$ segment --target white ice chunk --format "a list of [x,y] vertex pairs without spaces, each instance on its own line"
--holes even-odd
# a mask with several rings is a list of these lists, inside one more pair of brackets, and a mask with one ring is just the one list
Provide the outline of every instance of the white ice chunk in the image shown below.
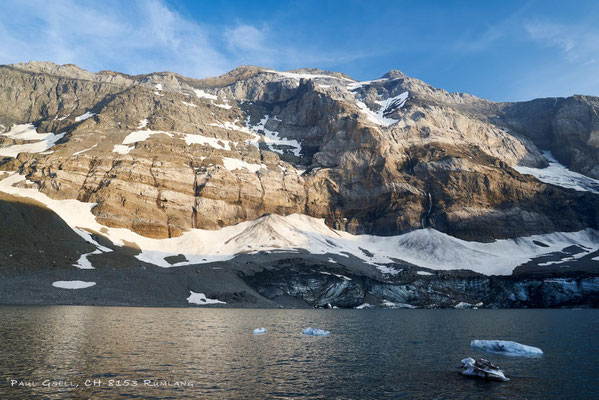
[[549,162],[549,166],[545,168],[536,168],[520,166],[515,166],[514,169],[522,174],[532,175],[543,182],[572,189],[579,191],[587,191],[595,193],[599,193],[599,180],[594,179],[568,169],[568,168],[557,161],[550,151],[542,152]]
[[309,327],[304,329],[303,328],[302,334],[310,336],[326,336],[330,334],[330,332],[316,328]]
[[503,371],[496,366],[492,364],[486,360],[480,359],[477,361],[470,357],[461,360],[463,370],[461,375],[489,380],[509,382],[509,378],[505,376]]
[[226,302],[220,301],[220,300],[207,298],[205,294],[201,293],[196,293],[192,291],[190,291],[190,295],[187,299],[188,303],[192,304],[201,305],[222,304],[226,304]]
[[521,344],[513,341],[493,340],[472,340],[470,346],[474,349],[490,353],[502,354],[512,356],[538,356],[543,354],[542,350],[538,348]]
[[267,332],[267,330],[263,327],[261,328],[257,328],[253,330],[253,334],[256,335],[263,334]]
[[73,280],[71,281],[57,281],[52,283],[52,286],[59,288],[66,289],[82,289],[90,287],[96,285],[96,283],[94,282],[88,282],[77,280]]
[[396,309],[415,309],[418,307],[405,303],[395,303],[388,300],[383,300],[381,304],[384,307],[392,308]]

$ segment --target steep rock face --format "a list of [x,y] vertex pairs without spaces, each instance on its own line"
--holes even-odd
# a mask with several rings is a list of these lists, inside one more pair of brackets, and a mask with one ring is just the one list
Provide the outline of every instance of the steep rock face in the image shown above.
[[529,102],[500,104],[500,123],[504,123],[515,131],[531,138],[538,147],[542,149],[551,150],[558,160],[572,169],[593,178],[599,178],[598,156],[599,142],[599,100],[595,97],[577,95],[566,99],[560,98],[538,99]]
[[552,119],[552,126],[555,133],[552,149],[558,159],[575,170],[593,178],[599,178],[599,102],[597,98],[585,96],[575,96],[565,100]]
[[[593,177],[597,168],[595,98],[543,99],[527,103],[497,104],[468,95],[449,93],[394,71],[377,80],[359,83],[341,74],[314,70],[279,72],[256,67],[242,67],[215,79],[196,80],[169,73],[129,76],[112,72],[90,73],[73,66],[57,66],[44,62],[0,67],[0,130],[9,131],[14,124],[35,123],[38,132],[66,133],[48,152],[21,152],[16,159],[5,158],[3,169],[18,170],[50,197],[98,203],[93,209],[98,221],[107,226],[128,228],[153,238],[174,237],[191,228],[213,229],[253,219],[267,213],[283,214],[300,213],[325,219],[329,226],[354,233],[395,234],[422,227],[432,227],[462,238],[488,240],[529,234],[599,227],[599,197],[549,185],[514,171],[513,165],[541,168],[548,164],[538,148],[562,149],[555,154],[573,168]],[[0,135],[4,148],[29,142]]]
[[274,302],[286,297],[298,298],[312,307],[326,307],[355,308],[365,304],[369,307],[386,308],[470,308],[474,307],[495,308],[526,308],[595,307],[599,306],[599,279],[592,274],[578,273],[567,277],[537,276],[504,277],[479,275],[464,271],[440,272],[426,276],[405,272],[392,280],[382,281],[366,276],[355,275],[342,270],[337,271],[329,269],[324,265],[287,260],[280,260],[276,269],[271,266],[263,270],[241,275],[243,280],[261,295]]

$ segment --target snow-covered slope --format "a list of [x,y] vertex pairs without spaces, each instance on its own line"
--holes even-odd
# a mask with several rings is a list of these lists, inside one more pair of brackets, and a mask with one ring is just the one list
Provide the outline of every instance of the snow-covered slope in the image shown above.
[[0,156],[15,157],[20,153],[41,153],[46,151],[55,145],[58,141],[64,137],[65,133],[56,134],[52,133],[37,133],[36,127],[32,124],[18,124],[13,126],[9,131],[0,135],[2,137],[13,140],[27,142],[20,144],[15,144],[0,148]]
[[[241,253],[250,253],[258,251],[304,249],[314,254],[333,254],[358,257],[383,273],[393,274],[399,272],[387,265],[399,259],[427,268],[443,270],[456,269],[467,269],[486,274],[510,274],[515,267],[535,257],[560,250],[572,245],[583,245],[589,252],[599,249],[599,233],[590,229],[577,232],[544,234],[485,243],[464,241],[432,229],[421,229],[402,235],[386,237],[367,235],[354,235],[329,228],[322,220],[299,214],[285,216],[269,215],[250,221],[216,230],[193,229],[176,238],[162,239],[153,239],[141,236],[127,229],[107,227],[99,224],[91,212],[94,204],[80,202],[76,200],[54,200],[33,188],[13,187],[14,184],[25,183],[25,177],[14,174],[0,181],[0,192],[35,199],[54,211],[85,240],[93,244],[102,252],[110,251],[93,240],[89,232],[95,232],[106,237],[116,245],[122,246],[127,242],[133,243],[142,250],[136,257],[140,260],[163,267],[178,266],[228,260]],[[186,260],[172,265],[164,258],[183,254]],[[85,259],[86,263],[79,262],[78,268],[94,267]]]
[[513,167],[522,174],[532,175],[543,182],[572,189],[579,191],[587,191],[595,193],[599,193],[599,180],[593,179],[582,174],[570,170],[565,166],[557,161],[550,151],[542,152],[549,162],[549,166],[545,168],[535,168],[520,166]]

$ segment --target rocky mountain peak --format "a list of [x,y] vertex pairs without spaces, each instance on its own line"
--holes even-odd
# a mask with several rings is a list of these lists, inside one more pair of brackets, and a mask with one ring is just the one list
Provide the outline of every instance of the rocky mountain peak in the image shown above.
[[404,78],[408,76],[406,75],[402,72],[400,70],[392,69],[381,77],[381,78],[388,79],[395,79]]
[[497,104],[468,95],[451,94],[393,70],[378,80],[357,82],[343,74],[308,68],[284,72],[246,65],[218,77],[197,80],[166,72],[132,76],[116,73],[93,74],[75,67],[40,62],[0,68],[0,151],[2,168],[20,171],[44,193],[55,199],[74,199],[97,204],[92,211],[105,226],[126,228],[151,238],[176,237],[192,229],[217,229],[257,218],[265,214],[284,215],[299,213],[326,220],[328,226],[353,233],[394,235],[425,227],[463,238],[492,239],[599,226],[597,195],[548,184],[513,169],[523,167],[536,170],[550,165],[541,150],[554,150],[558,160],[593,179],[599,178],[595,113],[599,107],[593,99]]

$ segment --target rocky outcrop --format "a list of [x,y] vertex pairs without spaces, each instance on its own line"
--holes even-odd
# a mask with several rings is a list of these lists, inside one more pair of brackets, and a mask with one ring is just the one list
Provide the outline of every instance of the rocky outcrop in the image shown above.
[[[589,176],[598,176],[596,98],[542,99],[524,103],[497,104],[465,94],[448,93],[394,71],[375,81],[357,82],[342,74],[317,70],[274,71],[256,67],[241,67],[220,77],[196,81],[170,72],[133,76],[106,71],[94,74],[69,65],[61,67],[47,62],[0,66],[0,130],[9,131],[14,124],[34,123],[39,132],[66,133],[49,152],[21,153],[14,159],[6,157],[1,165],[4,170],[18,170],[50,197],[97,203],[93,210],[99,222],[110,227],[123,227],[153,238],[173,237],[193,228],[214,229],[271,214],[301,213],[324,219],[329,226],[353,233],[391,235],[429,226],[458,237],[482,240],[599,227],[599,196],[545,184],[512,169],[517,165],[542,168],[548,164],[539,149],[551,149],[562,162]],[[13,146],[28,142],[0,135],[0,146]]]
[[422,276],[409,269],[393,279],[385,281],[348,273],[346,269],[331,270],[329,265],[322,265],[294,260],[280,260],[276,268],[270,266],[262,271],[241,275],[245,282],[264,297],[274,301],[287,297],[297,298],[314,307],[325,307],[355,308],[365,304],[369,307],[384,308],[524,308],[599,307],[599,279],[595,274],[577,273],[559,277],[531,275],[513,276],[486,276],[464,271],[447,271],[432,273]]

